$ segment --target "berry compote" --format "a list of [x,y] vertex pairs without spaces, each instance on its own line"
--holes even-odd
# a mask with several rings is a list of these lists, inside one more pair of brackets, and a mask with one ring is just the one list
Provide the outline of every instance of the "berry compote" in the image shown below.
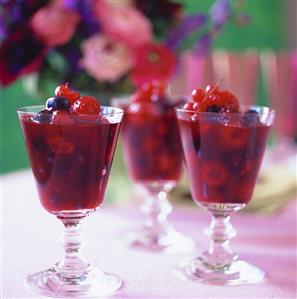
[[82,96],[77,92],[71,90],[67,84],[63,84],[56,89],[55,96],[47,100],[46,107],[39,112],[34,110],[30,113],[19,113],[22,128],[31,165],[36,182],[39,195],[43,207],[48,211],[55,214],[63,212],[82,210],[92,210],[96,208],[102,203],[110,171],[120,125],[120,119],[116,120],[111,119],[109,110],[118,110],[111,113],[116,114],[121,110],[109,107],[101,107],[95,98],[87,96]]
[[157,81],[153,81],[152,83],[143,85],[132,97],[132,102],[125,107],[125,114],[122,127],[124,154],[130,176],[136,181],[140,182],[159,181],[170,181],[175,182],[179,179],[182,168],[182,151],[177,121],[174,109],[174,104],[169,101],[165,93],[165,85]]
[[237,98],[228,91],[220,91],[217,86],[209,86],[204,90],[199,88],[194,90],[190,97],[190,101],[177,111],[178,118],[185,158],[185,162],[193,198],[194,200],[203,204],[214,203],[246,204],[251,198],[267,142],[272,121],[267,122],[270,109],[256,106],[240,110]]
[[114,104],[124,109],[125,113],[122,129],[124,156],[130,176],[133,180],[143,186],[146,191],[147,195],[141,208],[144,218],[143,225],[137,229],[129,231],[122,236],[124,243],[132,247],[144,250],[171,253],[182,253],[191,251],[193,247],[193,243],[191,239],[176,231],[167,219],[172,210],[167,194],[176,184],[181,175],[183,158],[177,120],[175,110],[176,103],[172,103],[166,95],[165,90],[165,85],[158,81],[145,84],[138,89],[132,97],[132,102],[115,100]]

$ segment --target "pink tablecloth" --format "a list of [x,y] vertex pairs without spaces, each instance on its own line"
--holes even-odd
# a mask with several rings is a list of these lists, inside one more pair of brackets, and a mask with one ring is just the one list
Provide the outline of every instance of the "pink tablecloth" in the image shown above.
[[[174,274],[173,267],[178,261],[186,257],[185,255],[174,256],[148,253],[130,250],[119,246],[117,240],[122,231],[136,225],[142,219],[136,208],[128,207],[114,207],[105,205],[99,212],[91,216],[85,221],[84,229],[89,241],[84,250],[85,256],[98,267],[120,275],[125,283],[124,287],[113,297],[118,298],[296,298],[296,202],[292,202],[291,206],[280,214],[272,217],[256,216],[240,213],[233,216],[233,223],[238,230],[239,234],[233,241],[233,247],[241,257],[256,264],[265,270],[267,274],[267,278],[264,284],[230,287],[206,285],[182,280]],[[61,257],[62,251],[56,241],[62,233],[62,225],[52,216],[48,214],[40,207],[34,187],[32,176],[29,171],[23,171],[2,177],[2,207],[1,211],[2,231],[2,255],[1,266],[3,275],[2,280],[1,298],[39,298],[25,289],[23,285],[23,279],[28,274],[42,270],[51,265]],[[209,223],[209,214],[194,209],[176,207],[171,219],[175,226],[195,239],[197,243],[197,253],[206,248],[208,240],[203,236],[202,229]]]

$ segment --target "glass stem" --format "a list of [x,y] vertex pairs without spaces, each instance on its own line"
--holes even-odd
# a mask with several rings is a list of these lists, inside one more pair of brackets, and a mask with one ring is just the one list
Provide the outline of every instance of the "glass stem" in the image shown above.
[[141,209],[145,216],[144,226],[150,233],[154,235],[158,235],[163,232],[170,228],[169,224],[167,220],[168,215],[172,212],[172,207],[168,200],[167,196],[167,192],[162,188],[148,188],[149,194],[146,199],[144,204],[142,205]]
[[64,258],[61,262],[57,263],[55,269],[59,274],[61,276],[65,278],[76,278],[80,277],[87,272],[90,266],[81,255],[81,249],[84,242],[81,226],[81,218],[76,219],[61,219],[64,225],[64,235],[62,239],[62,244],[64,251]]
[[233,261],[237,260],[237,255],[233,253],[232,249],[230,247],[230,239],[236,236],[236,231],[230,222],[230,217],[229,212],[217,211],[212,211],[213,213],[211,223],[209,228],[205,230],[205,234],[210,238],[210,246],[208,250],[202,254],[202,259],[205,265],[213,270],[218,271],[224,270],[231,265]]

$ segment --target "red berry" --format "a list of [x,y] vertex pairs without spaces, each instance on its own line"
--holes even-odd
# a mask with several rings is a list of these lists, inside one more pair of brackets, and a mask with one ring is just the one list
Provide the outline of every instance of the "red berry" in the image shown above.
[[78,114],[99,114],[100,112],[100,106],[98,102],[95,97],[89,96],[83,96],[76,100],[71,107],[71,113]]
[[200,103],[195,102],[193,105],[193,109],[196,111],[200,111],[199,110]]
[[[200,88],[194,89],[191,94],[191,98],[195,103],[189,105],[187,109],[194,110],[198,112],[212,112],[217,113],[215,112],[231,113],[238,112],[239,108],[239,104],[237,98],[233,94],[228,91],[219,91],[218,86],[216,85],[208,85],[205,89],[205,91]],[[186,107],[187,103],[185,106]]]
[[223,99],[223,101],[224,105],[221,108],[221,112],[238,112],[239,108],[239,104],[237,99],[233,94],[228,91],[221,91],[220,94]]
[[205,97],[205,93],[203,89],[199,88],[195,89],[191,92],[192,100],[196,102],[200,102],[203,101],[204,97]]
[[222,131],[221,132],[221,137],[227,147],[229,146],[233,148],[239,149],[239,148],[243,149],[248,147],[249,130],[246,128],[241,127],[240,124],[238,125],[233,126],[229,124],[228,126],[224,127]]
[[205,89],[205,92],[208,93],[218,93],[218,87],[215,85],[207,85]]
[[197,104],[193,102],[188,102],[184,104],[183,109],[188,110],[194,110],[194,106],[193,108],[194,104]]
[[223,103],[223,98],[219,95],[221,94],[213,92],[208,94],[207,94],[202,102],[198,103],[197,111],[202,112],[207,112],[209,107],[214,106],[221,108],[219,107],[221,107]]
[[132,99],[133,102],[155,102],[159,100],[164,98],[165,93],[166,89],[166,85],[163,82],[155,80],[151,82],[143,84],[137,91],[133,94]]
[[68,83],[64,83],[66,84],[62,84],[55,89],[55,95],[58,96],[67,98],[69,100],[70,104],[73,104],[76,99],[80,98],[80,93],[72,90],[69,88]]
[[227,172],[223,164],[214,161],[210,161],[202,165],[201,173],[203,179],[208,185],[213,186],[220,186],[227,182],[228,177]]

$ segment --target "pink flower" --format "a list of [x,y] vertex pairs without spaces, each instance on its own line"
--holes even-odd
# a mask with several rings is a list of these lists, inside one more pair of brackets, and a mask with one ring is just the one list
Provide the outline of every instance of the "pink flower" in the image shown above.
[[33,16],[30,21],[31,28],[44,44],[53,47],[65,44],[70,40],[74,33],[77,25],[80,20],[79,15],[75,12],[71,10],[61,7],[57,5],[50,5],[42,8],[36,12]]
[[127,73],[133,66],[133,61],[132,56],[129,50],[122,44],[114,41],[108,37],[101,34],[96,34],[91,37],[84,42],[82,46],[83,57],[80,62],[80,65],[86,70],[89,75],[93,77],[99,81],[104,80],[112,82],[117,80],[123,75]]
[[135,63],[135,67],[131,73],[131,78],[133,82],[137,87],[145,83],[150,82],[154,80],[164,81],[168,81],[175,69],[176,63],[176,58],[174,54],[170,49],[163,45],[159,44],[152,43],[143,46],[136,52]]
[[99,19],[105,33],[107,35],[115,39],[120,41],[133,49],[137,48],[147,43],[151,42],[152,38],[152,27],[150,21],[140,12],[136,9],[132,7],[126,6],[117,6],[113,5],[106,1],[94,1],[94,10],[96,15]]

